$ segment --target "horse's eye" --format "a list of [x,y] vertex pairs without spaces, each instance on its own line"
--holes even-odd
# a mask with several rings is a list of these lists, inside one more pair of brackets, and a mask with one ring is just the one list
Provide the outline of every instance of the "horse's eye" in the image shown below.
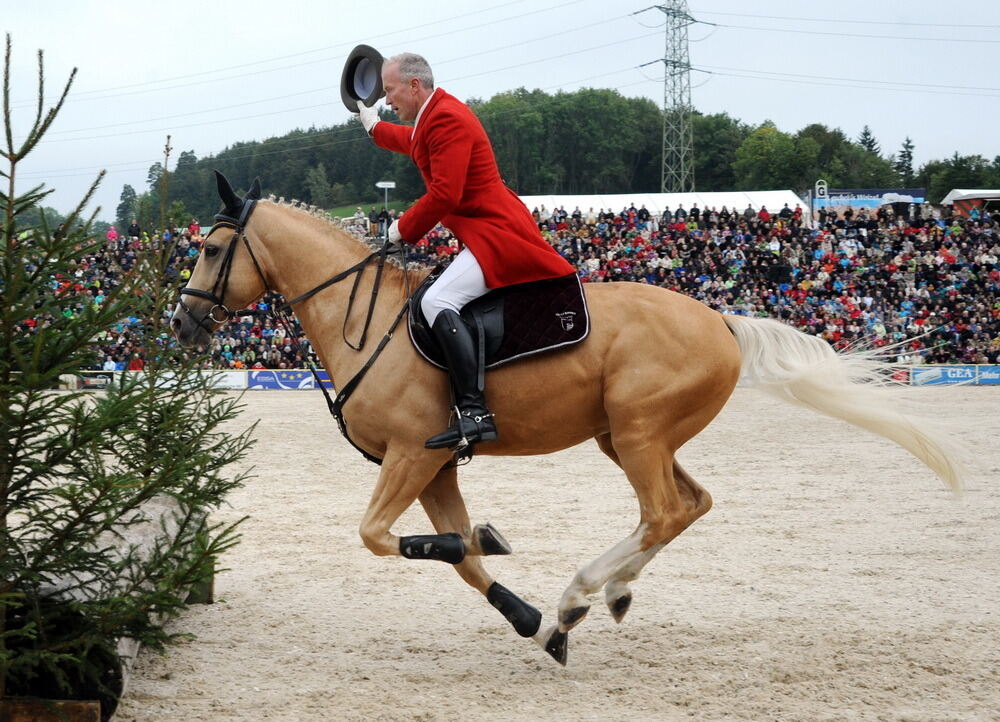
[[210,245],[205,247],[205,253],[207,257],[212,257],[216,256],[219,252],[219,247]]

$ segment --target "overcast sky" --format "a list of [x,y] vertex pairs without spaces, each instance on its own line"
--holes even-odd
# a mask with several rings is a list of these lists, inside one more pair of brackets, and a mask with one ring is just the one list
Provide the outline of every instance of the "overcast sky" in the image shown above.
[[[636,67],[664,56],[663,13],[638,0],[484,0],[475,3],[428,0],[241,2],[114,0],[0,0],[0,29],[14,37],[12,99],[16,129],[22,132],[34,113],[37,49],[45,50],[46,95],[52,97],[74,66],[80,70],[66,105],[44,141],[20,168],[19,189],[41,182],[57,190],[46,203],[64,212],[79,200],[100,169],[109,171],[95,200],[110,221],[125,182],[143,192],[149,166],[162,158],[166,134],[172,135],[172,164],[182,150],[193,150],[200,159],[235,142],[277,137],[295,128],[323,127],[349,118],[339,98],[339,80],[346,55],[357,43],[371,44],[387,56],[404,51],[421,52],[432,64],[438,85],[461,98],[490,96],[519,86],[571,91],[581,87],[608,87],[663,103],[663,66]],[[790,133],[813,121],[840,128],[854,138],[867,122],[886,153],[897,150],[907,135],[914,139],[917,164],[957,152],[1000,155],[998,58],[1000,54],[1000,3],[995,0],[898,0],[806,3],[789,0],[688,0],[689,13],[699,22],[689,28],[693,106],[705,113],[725,112],[754,125],[768,118]]]

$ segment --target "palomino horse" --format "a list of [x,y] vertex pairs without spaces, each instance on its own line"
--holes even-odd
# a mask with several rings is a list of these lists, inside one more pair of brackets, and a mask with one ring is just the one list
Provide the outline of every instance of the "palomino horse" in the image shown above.
[[[495,581],[482,564],[483,555],[511,552],[503,538],[489,525],[471,526],[449,450],[425,450],[424,439],[447,426],[449,389],[446,374],[420,358],[404,333],[393,334],[343,410],[351,441],[364,451],[383,460],[378,480],[359,529],[364,544],[372,553],[449,561],[464,581],[486,596],[524,638],[529,636],[565,665],[568,631],[587,614],[590,596],[603,589],[612,616],[621,622],[632,601],[630,585],[659,550],[711,508],[711,495],[678,464],[675,453],[719,414],[742,373],[764,391],[873,431],[903,446],[956,490],[960,487],[961,468],[933,427],[895,409],[895,399],[879,389],[885,368],[864,353],[838,354],[822,341],[772,320],[725,316],[688,297],[655,286],[625,282],[586,285],[592,329],[588,339],[570,349],[532,357],[489,372],[486,391],[500,431],[499,441],[478,446],[481,455],[529,455],[555,452],[591,439],[624,471],[637,496],[641,515],[634,531],[576,573],[559,602],[555,624],[542,625],[542,614]],[[294,310],[321,361],[339,387],[370,359],[372,344],[361,355],[344,341],[360,336],[365,312],[348,314],[352,282],[323,285],[370,256],[372,249],[329,221],[297,206],[260,200],[257,182],[243,200],[218,176],[226,221],[213,227],[171,322],[176,337],[182,345],[202,345],[234,315],[229,309],[245,307],[273,290],[294,301]],[[405,304],[408,290],[428,273],[386,266],[371,322],[372,333],[386,334]],[[416,499],[420,502],[438,534],[400,537],[391,532],[394,523]],[[368,299],[376,273],[362,273],[358,297]]]

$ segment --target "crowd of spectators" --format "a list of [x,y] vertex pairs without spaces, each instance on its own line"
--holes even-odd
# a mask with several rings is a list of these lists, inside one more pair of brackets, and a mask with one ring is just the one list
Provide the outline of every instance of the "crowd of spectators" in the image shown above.
[[[544,237],[576,267],[584,283],[627,281],[654,284],[689,295],[724,313],[774,317],[828,341],[833,347],[890,346],[898,363],[1000,363],[1000,213],[960,217],[949,207],[905,206],[873,209],[820,209],[812,221],[806,219],[802,208],[675,208],[656,213],[632,206],[616,211],[536,207],[532,212]],[[175,242],[170,281],[181,284],[189,277],[201,246],[200,226],[193,220],[188,228],[145,236],[137,226],[120,235],[112,227],[102,252],[80,260],[73,278],[58,281],[80,295],[82,303],[99,303],[103,292],[131,267],[143,243]],[[212,367],[233,369],[302,368],[310,347],[297,323],[290,328],[296,339],[288,338],[283,327],[261,316],[235,321],[214,336],[210,349]],[[131,331],[144,320],[128,317],[101,338],[101,369],[141,368],[147,353]],[[439,226],[409,249],[409,261],[433,264],[448,260],[460,247],[448,230]],[[358,233],[377,234],[394,217],[358,211],[346,224]]]
[[[72,294],[78,301],[64,310],[66,314],[82,313],[88,305],[102,303],[107,293],[121,284],[124,277],[135,265],[140,255],[149,248],[171,249],[164,283],[178,288],[189,279],[202,245],[202,228],[196,219],[185,228],[170,227],[167,231],[144,232],[134,219],[122,234],[114,225],[107,232],[103,244],[91,254],[77,259],[68,274],[52,279],[53,290],[62,294]],[[282,323],[276,324],[264,316],[272,299],[266,299],[256,305],[262,316],[235,320],[214,336],[210,344],[206,367],[236,369],[280,369],[305,367],[305,357],[312,348],[296,322],[289,328],[298,339],[289,338]],[[173,342],[163,334],[151,340],[149,330],[150,319],[137,316],[124,317],[96,338],[97,352],[95,370],[141,370],[158,345]],[[39,319],[28,319],[23,326],[29,334],[38,323]]]

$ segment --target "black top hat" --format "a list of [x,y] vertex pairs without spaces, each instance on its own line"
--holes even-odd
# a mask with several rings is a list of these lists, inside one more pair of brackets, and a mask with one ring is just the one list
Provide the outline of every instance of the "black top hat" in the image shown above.
[[381,71],[384,60],[382,55],[372,47],[363,44],[357,46],[352,50],[345,63],[341,81],[341,96],[344,104],[348,110],[355,113],[359,112],[358,101],[362,101],[366,106],[370,106],[385,94],[381,78]]

